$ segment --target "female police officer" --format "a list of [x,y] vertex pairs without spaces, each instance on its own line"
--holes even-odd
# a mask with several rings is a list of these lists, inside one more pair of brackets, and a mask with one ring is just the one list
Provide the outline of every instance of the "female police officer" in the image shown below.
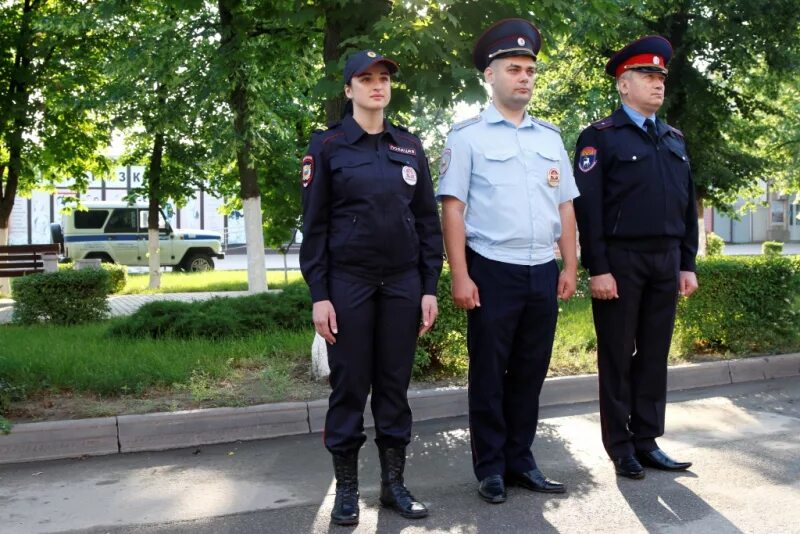
[[397,63],[372,51],[362,51],[350,56],[344,68],[345,94],[353,108],[340,122],[312,135],[309,150],[302,163],[303,205],[303,241],[300,254],[301,271],[312,292],[314,328],[327,342],[332,391],[325,423],[324,444],[332,454],[337,485],[332,521],[337,524],[357,524],[359,515],[358,503],[357,454],[364,441],[363,414],[368,394],[372,387],[372,406],[381,467],[381,503],[409,518],[426,517],[427,508],[415,500],[403,484],[403,472],[412,419],[407,396],[417,336],[430,329],[437,315],[436,286],[442,263],[441,232],[427,160],[418,137],[384,119],[384,110],[391,98],[391,75],[397,71]]

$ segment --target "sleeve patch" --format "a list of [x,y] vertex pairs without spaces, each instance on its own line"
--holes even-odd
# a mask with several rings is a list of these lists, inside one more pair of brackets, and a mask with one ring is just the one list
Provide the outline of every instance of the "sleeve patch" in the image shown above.
[[302,184],[304,188],[308,187],[313,179],[313,156],[307,154],[302,161],[302,173],[301,171]]
[[579,157],[578,166],[581,171],[585,173],[590,171],[596,165],[597,161],[597,149],[594,147],[588,146],[590,147],[584,147],[580,152]]
[[447,147],[443,152],[441,156],[439,170],[439,175],[442,176],[446,173],[449,167],[451,159],[452,153],[451,149]]

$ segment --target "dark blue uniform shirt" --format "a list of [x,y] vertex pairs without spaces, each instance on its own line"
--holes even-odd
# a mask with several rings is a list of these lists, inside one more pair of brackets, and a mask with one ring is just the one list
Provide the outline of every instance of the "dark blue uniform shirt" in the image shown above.
[[581,195],[574,201],[580,236],[582,265],[593,275],[610,273],[605,247],[609,242],[641,250],[662,250],[678,244],[681,254],[680,271],[694,271],[698,237],[697,214],[695,193],[687,151],[681,132],[660,121],[656,122],[657,144],[620,107],[610,116],[589,126],[580,134],[576,147],[574,174]]
[[442,264],[442,242],[441,229],[427,160],[419,138],[385,120],[383,133],[375,143],[349,114],[342,121],[312,135],[308,152],[303,161],[303,241],[300,254],[301,271],[310,288],[313,301],[328,300],[328,276],[354,277],[369,283],[379,283],[418,272],[421,277],[423,294],[436,295],[436,287]]

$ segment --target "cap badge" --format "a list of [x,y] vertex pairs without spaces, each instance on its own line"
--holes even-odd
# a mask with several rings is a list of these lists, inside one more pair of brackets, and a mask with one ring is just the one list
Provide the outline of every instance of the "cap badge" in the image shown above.
[[377,54],[373,51],[368,51],[367,54],[367,56],[371,58],[375,58]]
[[518,38],[517,42],[519,46],[525,46],[526,43],[524,38],[520,37],[521,38]]
[[660,63],[660,58],[658,56],[654,56],[653,58],[653,62],[655,65],[659,65]]
[[551,167],[548,172],[548,184],[552,187],[557,187],[560,182],[560,170],[556,167]]
[[416,172],[413,167],[407,166],[402,167],[402,176],[405,182],[409,185],[414,186],[417,182],[417,176]]

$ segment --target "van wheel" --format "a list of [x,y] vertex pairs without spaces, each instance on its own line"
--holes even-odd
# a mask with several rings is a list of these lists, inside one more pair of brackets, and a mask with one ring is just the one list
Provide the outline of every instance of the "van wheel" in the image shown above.
[[206,254],[200,253],[195,253],[186,258],[183,265],[186,272],[202,272],[214,270],[214,263],[211,257]]

